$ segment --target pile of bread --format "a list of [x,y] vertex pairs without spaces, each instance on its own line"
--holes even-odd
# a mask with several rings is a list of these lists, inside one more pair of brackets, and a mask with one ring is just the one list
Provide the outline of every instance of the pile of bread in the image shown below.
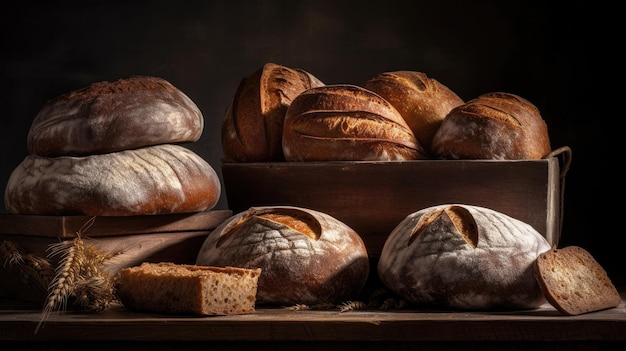
[[[442,84],[418,71],[385,72],[359,86],[347,84],[327,85],[305,71],[269,63],[242,80],[227,109],[222,126],[222,143],[225,162],[322,161],[387,161],[433,159],[541,159],[551,152],[546,124],[533,104],[512,93],[488,93],[466,102]],[[27,141],[29,154],[11,175],[5,191],[5,207],[14,214],[115,216],[148,215],[209,210],[217,203],[221,188],[219,180],[211,165],[180,144],[198,140],[203,130],[203,116],[197,107],[185,94],[161,78],[139,76],[112,82],[101,82],[46,102],[33,122]],[[320,211],[286,205],[257,207],[233,215],[209,234],[198,251],[195,266],[162,262],[121,269],[116,293],[128,309],[169,313],[233,314],[254,312],[255,304],[290,306],[299,305],[333,305],[359,298],[372,274],[370,257],[360,235],[346,224]],[[604,271],[586,251],[578,248],[556,250],[532,226],[491,209],[463,204],[448,204],[422,209],[409,215],[389,234],[376,268],[377,278],[393,293],[419,306],[464,310],[536,308],[547,300],[569,315],[618,306],[620,298]]]

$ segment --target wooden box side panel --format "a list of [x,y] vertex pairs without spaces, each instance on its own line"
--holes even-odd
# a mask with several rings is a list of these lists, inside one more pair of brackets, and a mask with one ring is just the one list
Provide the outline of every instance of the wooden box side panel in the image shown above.
[[558,169],[558,160],[553,158],[536,161],[428,161],[406,162],[282,163],[224,164],[222,169],[229,208],[236,214],[253,206],[289,205],[310,208],[324,212],[346,223],[361,235],[372,256],[378,257],[388,235],[408,214],[434,205],[460,203],[486,207],[496,210],[528,223],[551,242],[557,237],[559,204]]

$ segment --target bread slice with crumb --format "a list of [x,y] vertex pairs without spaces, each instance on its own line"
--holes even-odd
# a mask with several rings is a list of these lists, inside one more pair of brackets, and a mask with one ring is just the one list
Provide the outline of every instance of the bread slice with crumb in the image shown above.
[[117,283],[117,295],[121,303],[129,310],[153,312],[171,314],[212,315],[245,314],[255,312],[256,295],[258,282],[261,269],[249,269],[233,267],[217,267],[177,264],[167,262],[157,263],[151,263],[145,262],[138,266],[125,268],[120,271]]
[[537,280],[548,302],[564,315],[577,315],[617,307],[621,302],[621,297],[606,272],[588,251],[578,246],[570,246],[560,249],[554,248],[539,255],[535,264],[535,271]]

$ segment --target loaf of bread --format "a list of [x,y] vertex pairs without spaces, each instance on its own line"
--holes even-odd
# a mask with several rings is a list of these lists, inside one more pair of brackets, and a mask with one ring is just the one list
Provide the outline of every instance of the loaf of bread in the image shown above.
[[426,208],[409,215],[391,232],[383,247],[377,268],[380,279],[390,290],[412,302],[423,306],[457,310],[524,309],[536,308],[546,301],[533,273],[534,262],[540,254],[550,249],[550,245],[544,237],[529,225],[504,214],[484,207],[458,204],[448,204]]
[[621,302],[621,297],[606,272],[588,251],[578,246],[569,246],[561,249],[554,248],[541,254],[536,261],[535,267],[536,277],[545,296],[549,303],[562,313],[568,315],[577,315],[617,307]]
[[214,169],[203,159],[192,151],[180,145],[165,144],[136,149],[104,154],[79,157],[56,157],[52,158],[33,155],[28,155],[11,173],[5,189],[5,205],[8,211],[15,214],[62,215],[119,216],[177,213],[202,211],[214,207],[219,199],[221,191],[221,183]]
[[124,268],[119,273],[116,290],[120,302],[129,310],[171,314],[214,315],[246,314],[255,312],[255,308],[258,279],[261,273],[261,269],[246,269],[235,267],[206,267],[191,265],[184,265],[165,262],[163,263],[143,263],[139,266]]
[[431,147],[435,158],[444,159],[490,159],[501,160],[540,159],[548,155],[551,151],[550,141],[547,126],[536,106],[527,100],[515,94],[501,92],[485,93],[478,97],[452,109],[442,122],[439,128],[433,137]]
[[191,142],[198,140],[202,134],[204,122],[201,112],[194,102],[181,91],[164,79],[146,76],[135,76],[111,82],[98,82],[80,90],[70,92],[47,102],[38,113],[32,123],[27,138],[27,147],[30,154],[49,157],[60,156],[80,156],[120,151],[159,144]]
[[257,304],[290,306],[299,304],[312,305],[337,303],[356,298],[365,284],[369,274],[369,260],[366,248],[360,236],[348,226],[329,215],[313,210],[288,206],[266,206],[250,208],[246,211],[236,214],[216,228],[207,238],[199,251],[196,264],[210,266],[234,266],[248,268],[261,268],[263,272],[258,281]]
[[363,87],[372,91],[383,97],[395,107],[405,120],[421,145],[429,153],[431,141],[446,115],[454,108],[464,103],[463,99],[445,85],[421,72],[415,71],[392,71],[378,74],[364,83]]
[[256,162],[283,161],[282,142],[282,136],[283,122],[287,108],[298,94],[307,89],[325,85],[320,80],[305,70],[288,67],[272,63],[268,63],[241,81],[235,94],[229,104],[222,125],[222,144],[225,162]]
[[287,110],[284,121],[282,146],[286,161],[386,161],[423,159],[428,156],[399,112],[386,100],[376,93],[358,86],[346,84],[337,84],[308,89],[295,98]]

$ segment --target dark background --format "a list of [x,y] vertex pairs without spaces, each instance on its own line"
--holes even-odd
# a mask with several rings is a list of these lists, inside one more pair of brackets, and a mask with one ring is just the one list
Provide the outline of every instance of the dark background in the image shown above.
[[[611,137],[619,125],[618,96],[623,90],[617,77],[621,67],[617,32],[609,28],[620,24],[609,19],[618,10],[590,1],[549,2],[541,1],[324,1],[73,1],[19,2],[2,11],[2,74],[0,154],[0,184],[6,184],[10,174],[26,155],[26,138],[31,121],[46,100],[98,81],[115,80],[137,74],[158,76],[168,80],[196,102],[206,119],[202,139],[188,147],[202,156],[221,174],[220,126],[228,101],[242,78],[268,62],[307,70],[327,84],[340,83],[360,84],[378,73],[396,70],[422,71],[446,85],[466,100],[491,91],[505,91],[524,96],[539,108],[548,125],[553,149],[563,146],[572,147],[573,159],[566,180],[563,232],[560,246],[579,245],[591,252],[605,268],[615,283],[624,283],[623,248],[615,244],[621,240],[620,215],[621,178],[617,170],[619,150],[614,148]],[[228,208],[224,193],[216,208]]]

